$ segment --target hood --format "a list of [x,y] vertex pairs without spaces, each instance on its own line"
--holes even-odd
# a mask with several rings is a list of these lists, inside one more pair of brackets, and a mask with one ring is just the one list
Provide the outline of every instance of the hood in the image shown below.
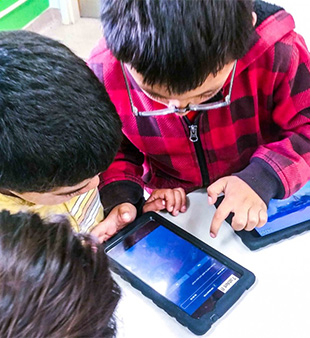
[[253,6],[258,18],[258,24],[255,28],[252,39],[249,51],[247,53],[243,58],[238,61],[238,73],[242,72],[246,68],[252,63],[254,63],[267,49],[271,47],[289,33],[295,29],[295,23],[293,17],[280,7],[275,6],[261,1],[255,1],[260,5],[264,5],[262,11],[262,7]]

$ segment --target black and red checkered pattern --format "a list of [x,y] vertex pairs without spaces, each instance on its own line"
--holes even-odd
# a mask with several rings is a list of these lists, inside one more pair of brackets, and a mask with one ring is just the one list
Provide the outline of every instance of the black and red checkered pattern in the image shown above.
[[[208,182],[203,183],[201,172],[194,143],[189,140],[189,129],[185,119],[174,114],[156,117],[136,117],[132,114],[123,76],[119,62],[112,56],[102,40],[92,53],[89,64],[97,76],[104,84],[121,118],[126,139],[114,162],[102,176],[104,185],[117,181],[131,180],[147,188],[184,187],[188,192],[209,184],[221,177],[242,171],[238,176],[245,179],[251,175],[257,179],[249,183],[257,191],[264,191],[255,186],[273,180],[278,180],[282,186],[282,193],[275,191],[271,197],[287,197],[295,192],[310,179],[310,56],[302,37],[293,31],[294,27],[294,20],[286,11],[282,10],[264,20],[256,29],[251,49],[242,59],[238,61],[230,106],[201,113],[197,122],[200,140],[206,164]],[[153,101],[144,94],[129,76],[134,105],[141,111],[159,109],[165,107]],[[224,96],[228,92],[230,76],[223,87]],[[256,170],[260,166],[267,170]]]

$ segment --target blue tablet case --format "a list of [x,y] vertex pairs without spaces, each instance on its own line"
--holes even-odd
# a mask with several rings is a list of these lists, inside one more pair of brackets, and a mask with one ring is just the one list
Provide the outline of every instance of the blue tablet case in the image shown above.
[[[306,185],[289,198],[282,200],[271,200],[268,209],[268,221],[265,226],[249,231],[241,230],[243,231],[236,231],[236,233],[250,250],[255,250],[301,233],[310,229],[310,180]],[[232,214],[225,220],[231,224]],[[217,202],[217,207],[221,202],[223,198]]]

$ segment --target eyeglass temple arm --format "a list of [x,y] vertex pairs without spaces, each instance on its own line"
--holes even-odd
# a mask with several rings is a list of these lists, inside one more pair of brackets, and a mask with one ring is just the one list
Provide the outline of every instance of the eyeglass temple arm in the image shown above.
[[129,85],[125,71],[124,66],[122,61],[120,61],[122,71],[125,82],[126,88],[129,95],[128,95],[130,103],[131,108],[134,115],[138,116],[140,115],[138,109],[134,106],[132,98],[130,93],[130,89]]
[[236,69],[237,63],[237,59],[234,63],[234,64],[232,72],[230,85],[228,94],[225,98],[225,101],[229,101],[227,102],[230,103],[230,101],[233,85]]
[[152,116],[159,116],[171,114],[176,112],[176,108],[174,107],[170,107],[172,108],[166,108],[158,110],[152,111],[137,112],[136,116],[145,116],[143,117]]

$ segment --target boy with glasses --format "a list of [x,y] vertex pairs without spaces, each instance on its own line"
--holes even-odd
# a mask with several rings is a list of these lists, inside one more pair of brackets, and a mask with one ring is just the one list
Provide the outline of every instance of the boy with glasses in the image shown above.
[[[232,225],[235,230],[249,230],[264,225],[267,219],[267,206],[271,198],[284,198],[294,193],[310,179],[310,56],[302,37],[294,32],[294,22],[291,16],[281,8],[263,1],[235,0],[203,0],[197,1],[171,0],[102,0],[101,18],[105,37],[93,51],[89,64],[99,79],[103,81],[123,123],[124,141],[114,162],[102,176],[101,194],[105,205],[115,206],[124,201],[130,202],[138,207],[142,202],[142,187],[154,192],[152,198],[162,198],[167,190],[179,187],[185,189],[186,193],[202,187],[207,187],[209,203],[214,204],[219,194],[224,193],[224,198],[213,218],[210,231],[212,237],[216,236],[221,225],[230,212],[234,213]],[[185,202],[171,210],[175,213],[186,210]]]

